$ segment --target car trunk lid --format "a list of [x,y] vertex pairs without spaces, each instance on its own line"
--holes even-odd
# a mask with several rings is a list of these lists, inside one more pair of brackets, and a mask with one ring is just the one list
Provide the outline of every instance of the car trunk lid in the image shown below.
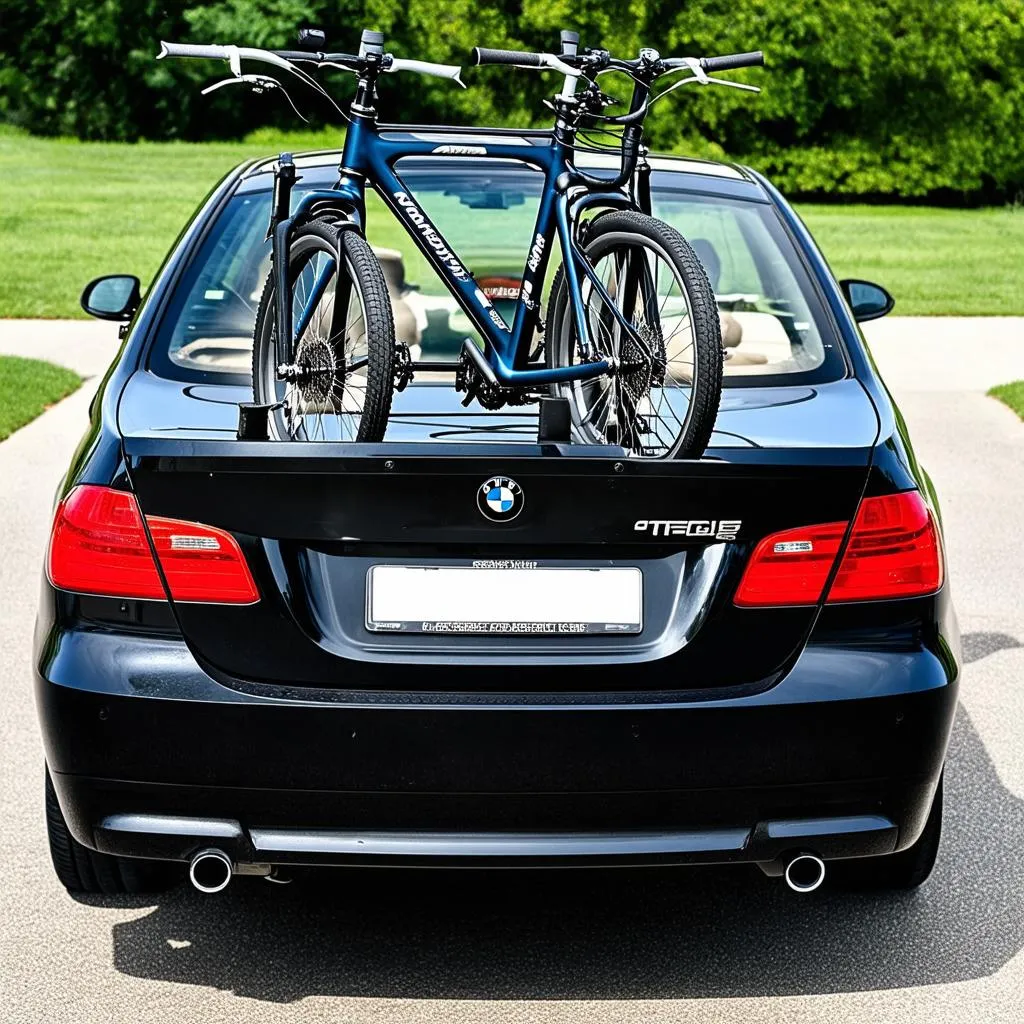
[[[797,655],[814,621],[816,607],[743,609],[732,600],[752,545],[771,532],[802,525],[852,520],[867,479],[871,444],[764,448],[747,427],[736,448],[716,447],[702,460],[660,462],[629,459],[616,449],[487,442],[452,444],[434,439],[373,445],[255,442],[147,432],[125,436],[124,451],[132,485],[145,515],[201,522],[229,531],[239,540],[262,598],[246,607],[178,603],[175,610],[185,638],[206,668],[230,682],[356,691],[561,692],[708,690],[766,684]],[[643,589],[641,629],[610,633],[439,634],[368,629],[367,579],[374,566],[469,568],[516,573],[564,568],[640,569]],[[498,523],[481,512],[479,491],[496,477],[513,481],[523,497],[522,510],[512,519]],[[734,419],[751,418],[775,405],[749,400]],[[870,403],[861,391],[860,416],[866,421]],[[573,623],[574,607],[565,608],[565,622]]]

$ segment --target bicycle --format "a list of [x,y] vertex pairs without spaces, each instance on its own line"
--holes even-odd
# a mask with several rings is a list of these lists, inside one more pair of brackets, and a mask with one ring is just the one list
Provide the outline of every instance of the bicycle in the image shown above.
[[[261,61],[286,71],[324,95],[349,122],[336,186],[307,192],[291,207],[296,166],[287,153],[276,163],[270,232],[273,243],[272,266],[257,313],[253,351],[254,401],[269,408],[274,436],[284,440],[383,440],[394,390],[403,390],[418,369],[454,369],[456,389],[489,410],[551,396],[567,399],[574,441],[616,445],[644,458],[700,457],[710,438],[720,398],[723,363],[718,309],[710,283],[696,254],[678,231],[651,216],[648,162],[641,141],[643,123],[652,103],[687,83],[727,85],[756,92],[755,86],[711,78],[708,73],[764,64],[760,52],[705,58],[663,58],[654,49],[643,49],[634,60],[618,60],[602,49],[579,50],[576,33],[562,32],[560,55],[476,48],[473,63],[555,71],[563,76],[562,90],[551,101],[556,123],[549,131],[379,124],[374,103],[380,74],[411,70],[461,82],[459,67],[402,59],[384,52],[381,34],[364,30],[358,55],[319,52],[324,34],[305,29],[300,52],[162,43],[160,56],[227,59],[234,76],[210,87],[244,82],[259,90],[285,87],[274,77],[241,74],[241,60]],[[453,156],[521,161],[544,172],[544,186],[511,326],[505,321],[396,173],[393,165],[404,157]],[[366,183],[372,186],[409,234],[484,340],[482,349],[468,339],[455,363],[413,363],[405,346],[398,346],[383,272],[364,236]],[[572,161],[588,123],[621,127],[619,173],[607,178],[582,171]],[[346,113],[300,63],[354,72],[358,87]],[[613,101],[598,88],[598,77],[611,72],[626,74],[634,84],[627,114],[605,114]],[[563,257],[548,295],[546,323],[541,323],[541,295],[555,233]],[[680,71],[690,74],[652,97],[653,82]],[[543,336],[543,362],[530,343],[539,329]],[[473,141],[456,147],[443,141],[454,132]]]

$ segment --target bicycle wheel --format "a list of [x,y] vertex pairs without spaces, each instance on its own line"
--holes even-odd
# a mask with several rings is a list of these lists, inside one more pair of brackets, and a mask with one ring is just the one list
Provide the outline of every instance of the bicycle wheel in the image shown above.
[[[619,369],[614,375],[554,385],[553,394],[568,399],[575,437],[583,443],[621,445],[637,456],[651,458],[699,457],[706,447],[713,428],[721,392],[723,365],[720,323],[714,294],[705,272],[692,248],[675,229],[643,213],[617,210],[594,219],[585,240],[584,253],[606,292],[607,300],[588,278],[581,276],[580,286],[587,328],[598,357],[616,359]],[[578,335],[562,267],[558,269],[551,290],[546,331],[546,361],[552,368],[580,363]],[[610,307],[612,303],[633,331],[626,331]]]
[[368,243],[352,229],[339,230],[326,221],[313,221],[296,230],[288,256],[293,328],[303,327],[294,346],[291,373],[287,379],[279,379],[276,355],[276,321],[277,291],[273,273],[269,275],[257,312],[253,350],[253,389],[256,403],[277,403],[269,419],[269,431],[275,439],[314,441],[380,441],[384,436],[390,411],[395,353],[395,334],[390,302],[382,270]]

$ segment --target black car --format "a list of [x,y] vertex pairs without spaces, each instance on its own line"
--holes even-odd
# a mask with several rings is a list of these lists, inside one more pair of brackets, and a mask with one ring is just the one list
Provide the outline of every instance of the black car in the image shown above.
[[[754,863],[800,892],[817,888],[831,863],[838,879],[908,889],[928,877],[940,843],[943,762],[957,698],[960,654],[934,494],[856,325],[892,307],[885,290],[861,281],[838,284],[794,211],[764,178],[744,167],[659,158],[652,176],[654,213],[690,238],[718,294],[727,382],[712,444],[701,460],[639,460],[614,447],[568,444],[539,432],[536,405],[493,412],[461,404],[449,381],[422,376],[397,396],[385,441],[376,445],[239,439],[239,403],[251,402],[251,328],[267,265],[272,163],[254,161],[233,171],[199,208],[141,303],[135,279],[100,279],[82,297],[90,312],[131,322],[58,497],[38,620],[34,679],[47,759],[47,820],[55,870],[69,891],[112,892],[154,890],[188,875],[204,892],[223,889],[234,874],[281,875],[298,866],[463,865],[511,866]],[[453,157],[404,161],[400,171],[496,304],[515,298],[540,189],[539,175],[513,163]],[[422,360],[452,360],[473,328],[397,229],[371,207],[368,234],[385,268],[399,338]],[[299,158],[300,190],[330,185],[338,154]]]

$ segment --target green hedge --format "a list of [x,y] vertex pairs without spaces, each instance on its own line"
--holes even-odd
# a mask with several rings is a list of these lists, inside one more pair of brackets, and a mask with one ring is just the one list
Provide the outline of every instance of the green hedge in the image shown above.
[[[210,64],[153,61],[159,38],[280,47],[292,45],[296,26],[310,24],[326,27],[332,47],[354,49],[362,26],[380,28],[397,54],[460,64],[474,44],[553,49],[560,27],[578,27],[585,42],[628,54],[647,44],[673,54],[699,54],[763,48],[771,67],[737,74],[765,87],[760,97],[723,89],[683,89],[654,109],[647,125],[657,149],[739,159],[765,169],[785,190],[806,195],[931,197],[960,201],[1015,199],[1024,191],[1024,147],[1020,142],[1020,112],[1024,107],[1024,0],[690,0],[682,6],[677,0],[452,0],[228,0],[200,6],[177,0],[101,0],[88,4],[63,0],[0,0],[0,118],[38,132],[98,139],[233,138],[262,123],[296,124],[279,97],[254,98],[233,89],[202,98],[197,89],[222,69]],[[540,100],[556,86],[555,76],[498,69],[467,70],[465,93],[448,83],[396,75],[382,87],[382,109],[388,118],[521,125],[546,123],[547,113]],[[299,88],[295,97],[318,125],[330,120],[327,111]],[[338,71],[335,93],[346,97],[352,84]]]

